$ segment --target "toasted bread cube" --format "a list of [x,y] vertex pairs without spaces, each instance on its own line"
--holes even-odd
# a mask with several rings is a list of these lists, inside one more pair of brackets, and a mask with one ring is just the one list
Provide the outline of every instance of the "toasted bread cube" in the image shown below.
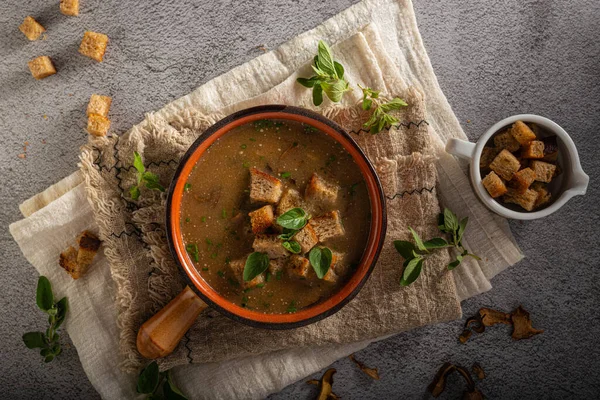
[[251,178],[250,193],[250,198],[251,202],[258,202],[276,204],[281,197],[283,188],[282,182],[277,178],[270,175],[255,168],[251,168],[250,171]]
[[480,158],[480,169],[484,170],[488,169],[490,164],[497,155],[499,151],[498,149],[490,147],[484,147]]
[[280,258],[276,259],[271,259],[269,262],[268,272],[272,275],[276,276],[279,273],[284,269],[288,262],[288,258]]
[[305,225],[301,230],[297,232],[293,239],[300,244],[301,248],[301,253],[304,254],[308,252],[318,243],[319,239],[315,231],[310,223]]
[[513,176],[520,168],[520,163],[516,157],[511,153],[508,150],[504,149],[496,156],[490,165],[490,167],[496,174],[502,178],[507,181],[511,180]]
[[503,200],[504,202],[517,204],[523,208],[528,211],[532,211],[534,207],[538,197],[538,192],[529,188],[526,192],[522,194],[518,193],[515,189],[509,188],[508,192],[504,195]]
[[46,31],[44,27],[40,24],[31,16],[27,16],[19,27],[19,29],[30,41],[34,41],[38,39],[42,33]]
[[309,181],[305,190],[305,197],[307,201],[317,202],[321,205],[331,204],[335,202],[337,198],[339,188],[338,185],[328,182],[315,173],[314,172]]
[[528,159],[540,159],[544,157],[544,143],[541,141],[534,140],[523,146],[523,149],[521,153],[521,157]]
[[104,54],[105,53],[108,41],[108,36],[104,34],[89,31],[85,31],[79,50],[80,53],[97,61],[102,63]]
[[282,246],[281,240],[277,236],[279,235],[270,235],[260,234],[255,237],[253,244],[254,251],[258,252],[267,253],[270,259],[275,259],[288,256],[287,250]]
[[32,74],[35,79],[40,80],[52,75],[56,73],[56,70],[51,60],[48,56],[40,56],[28,62],[29,68]]
[[264,283],[265,279],[264,273],[258,275],[252,280],[247,282],[243,280],[243,273],[245,266],[247,256],[242,259],[235,260],[230,262],[229,267],[233,274],[236,278],[243,288],[251,288],[255,287],[260,284]]
[[339,275],[338,273],[340,268],[339,267],[340,262],[343,257],[343,254],[332,252],[332,259],[330,267],[327,272],[323,278],[323,282],[324,281],[331,283],[336,283],[339,279]]
[[505,131],[505,132],[498,134],[494,136],[494,144],[497,149],[501,150],[505,149],[511,152],[515,152],[515,151],[519,150],[520,146],[519,142],[515,139],[509,130]]
[[79,268],[77,264],[77,257],[78,253],[76,249],[72,246],[60,254],[59,259],[59,265],[74,279],[78,279],[80,276],[79,272]]
[[79,248],[77,256],[77,263],[79,267],[79,276],[83,275],[88,269],[97,253],[101,243],[97,236],[92,233],[88,231],[84,231],[78,239]]
[[106,136],[110,126],[110,120],[100,115],[92,114],[88,116],[87,132],[95,136],[101,137],[102,136]]
[[508,190],[506,186],[500,177],[492,170],[482,181],[483,186],[484,186],[492,198],[496,198],[501,196],[505,194]]
[[288,272],[290,276],[296,278],[305,279],[309,277],[314,271],[310,265],[310,261],[306,258],[302,256],[297,255],[293,255],[289,258],[288,267]]
[[281,215],[290,210],[294,208],[301,207],[303,203],[302,198],[300,194],[297,190],[291,188],[287,188],[283,193],[277,207],[277,214]]
[[552,164],[543,161],[535,160],[531,162],[531,168],[535,173],[536,177],[536,181],[548,183],[553,179],[556,170],[556,166]]
[[311,219],[310,224],[314,230],[320,242],[322,242],[330,238],[340,236],[344,234],[344,230],[341,219],[340,213],[337,211],[333,211]]
[[513,137],[518,141],[521,146],[523,146],[536,139],[536,135],[524,122],[520,121],[516,121],[512,126],[510,131]]
[[62,14],[70,16],[77,16],[79,12],[79,0],[60,0],[60,10]]
[[532,185],[531,189],[537,192],[538,193],[538,197],[535,203],[534,208],[537,208],[536,209],[541,207],[549,202],[551,198],[551,194],[548,189],[546,184],[541,182],[536,182]]
[[93,93],[88,104],[86,112],[87,115],[95,114],[100,115],[106,118],[108,118],[109,111],[112,101],[111,97],[94,94]]
[[255,234],[262,233],[273,224],[274,220],[274,216],[273,207],[270,205],[266,205],[254,211],[249,213],[251,220],[252,232]]
[[512,181],[517,192],[521,194],[525,193],[530,186],[535,180],[536,176],[534,171],[530,168],[526,168],[517,172],[514,176]]

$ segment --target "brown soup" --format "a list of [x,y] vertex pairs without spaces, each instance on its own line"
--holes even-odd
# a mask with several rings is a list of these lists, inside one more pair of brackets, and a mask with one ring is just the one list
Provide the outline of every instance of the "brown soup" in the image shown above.
[[[370,226],[370,206],[368,194],[361,172],[350,155],[334,139],[310,126],[287,120],[261,120],[232,129],[212,144],[195,166],[186,183],[181,208],[181,228],[187,251],[201,275],[217,292],[233,303],[264,313],[291,313],[324,300],[338,290],[350,276],[360,260],[368,238]],[[305,227],[288,241],[298,240],[292,250],[300,252],[295,254],[285,248],[278,235],[289,232],[277,223],[277,217],[298,206],[311,217]],[[271,260],[268,269],[250,281],[243,281],[243,270],[248,256],[254,252],[266,253]],[[320,280],[310,261],[310,248],[329,248],[334,256],[327,274]],[[252,218],[248,214],[260,209]]]

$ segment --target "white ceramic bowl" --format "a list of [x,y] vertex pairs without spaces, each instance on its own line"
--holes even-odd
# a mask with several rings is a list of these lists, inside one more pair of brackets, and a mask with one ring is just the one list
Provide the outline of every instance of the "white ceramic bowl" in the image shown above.
[[[545,217],[556,211],[575,195],[585,195],[590,177],[582,170],[577,150],[572,140],[563,128],[554,122],[544,117],[531,114],[522,114],[509,117],[500,121],[487,130],[476,143],[452,138],[446,143],[446,151],[456,156],[470,160],[470,177],[474,190],[483,203],[490,209],[503,217],[522,220],[530,220]],[[527,212],[515,205],[505,204],[491,197],[483,185],[479,165],[482,150],[491,138],[500,131],[512,125],[517,120],[536,124],[544,129],[546,136],[556,135],[559,149],[558,164],[563,172],[549,184],[549,189],[552,195],[552,200],[545,207],[535,211]]]

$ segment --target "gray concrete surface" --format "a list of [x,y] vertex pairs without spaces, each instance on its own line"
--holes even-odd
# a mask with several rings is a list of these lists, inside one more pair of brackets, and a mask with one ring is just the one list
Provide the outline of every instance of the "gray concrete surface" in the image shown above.
[[[600,171],[598,160],[600,116],[600,3],[595,0],[509,0],[487,3],[475,0],[418,1],[415,7],[421,33],[442,87],[469,137],[475,138],[501,118],[521,112],[539,113],[557,121],[571,134],[580,151],[583,168],[592,177],[587,197],[575,199],[559,212],[543,220],[511,223],[513,231],[528,258],[493,280],[494,290],[463,303],[466,316],[485,305],[509,310],[521,303],[531,312],[535,325],[546,332],[527,341],[512,342],[508,327],[495,327],[463,346],[456,342],[463,321],[422,328],[370,346],[356,357],[380,369],[381,381],[371,381],[346,360],[336,361],[335,392],[346,399],[427,398],[426,386],[443,361],[453,361],[468,366],[478,361],[489,375],[479,386],[489,399],[597,398],[600,387],[600,274],[598,182]],[[58,0],[5,0],[0,3],[0,159],[0,300],[0,375],[1,399],[93,399],[98,397],[86,378],[73,347],[67,348],[57,361],[43,366],[38,355],[22,346],[21,333],[44,326],[43,318],[34,305],[36,271],[23,259],[6,226],[20,217],[17,204],[74,171],[79,147],[85,142],[83,110],[91,92],[107,93],[115,98],[111,112],[114,129],[120,132],[140,120],[144,112],[156,109],[225,71],[262,53],[258,46],[274,47],[350,6],[355,0],[309,1],[183,1],[83,0],[80,18],[65,17],[58,12]],[[84,29],[106,32],[111,39],[105,62],[100,65],[76,53]],[[25,63],[32,57],[47,54],[54,58],[59,74],[40,83],[31,79]],[[34,16],[48,29],[46,41],[28,42],[16,28],[27,14]],[[301,381],[270,398],[274,399],[313,399],[317,390]],[[462,382],[453,378],[443,398],[457,398],[462,390]],[[17,158],[28,140],[27,159]]]

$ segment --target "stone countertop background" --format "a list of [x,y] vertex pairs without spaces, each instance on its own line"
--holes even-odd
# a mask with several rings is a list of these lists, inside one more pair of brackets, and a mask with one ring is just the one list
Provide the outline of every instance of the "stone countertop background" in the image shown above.
[[[337,361],[334,391],[344,399],[428,398],[426,387],[443,361],[451,361],[469,367],[476,361],[482,365],[488,377],[477,385],[489,399],[594,398],[600,389],[600,311],[599,191],[600,165],[596,157],[600,143],[600,36],[598,26],[600,3],[596,0],[509,0],[485,3],[477,0],[415,1],[418,24],[440,84],[469,138],[475,139],[501,118],[524,112],[542,114],[563,126],[572,136],[580,152],[582,167],[592,177],[587,196],[574,198],[559,212],[542,220],[527,222],[511,221],[513,233],[528,258],[492,280],[493,290],[463,303],[465,317],[485,305],[509,311],[520,304],[531,312],[535,327],[546,329],[543,335],[513,343],[508,326],[493,327],[462,345],[456,341],[464,320],[418,329],[372,345],[356,355],[358,359],[380,370],[381,381],[371,380],[346,359]],[[94,399],[99,397],[85,376],[73,347],[67,344],[59,359],[45,366],[37,353],[23,347],[21,333],[38,329],[46,323],[34,300],[37,273],[25,260],[8,232],[8,225],[21,217],[17,205],[75,170],[79,146],[85,143],[85,107],[92,92],[114,96],[110,115],[113,132],[122,132],[142,119],[144,113],[159,108],[222,73],[261,54],[260,46],[272,49],[350,6],[355,0],[312,2],[307,0],[207,1],[184,1],[82,0],[79,18],[60,15],[57,0],[3,0],[0,5],[0,198],[0,338],[0,385],[3,399]],[[99,64],[76,53],[85,29],[107,33],[110,41],[104,63]],[[40,55],[51,55],[59,74],[42,81],[34,81],[27,68],[27,60]],[[47,40],[30,42],[16,29],[26,15],[32,15],[47,28]],[[316,388],[301,381],[270,397],[274,399],[311,399],[316,395]],[[463,384],[454,376],[442,398],[455,398],[461,395]],[[26,159],[17,158],[27,140]]]

